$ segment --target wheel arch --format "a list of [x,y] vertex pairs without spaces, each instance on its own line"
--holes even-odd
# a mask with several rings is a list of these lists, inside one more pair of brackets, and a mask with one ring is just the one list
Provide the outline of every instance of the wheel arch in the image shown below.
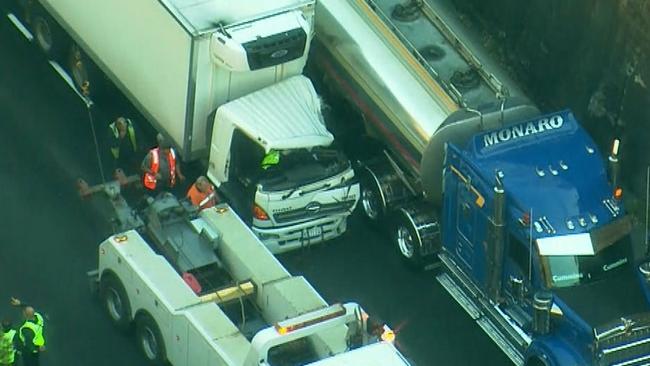
[[144,308],[140,308],[135,312],[134,321],[136,325],[136,340],[138,345],[145,354],[145,358],[149,359],[149,357],[144,349],[145,346],[141,343],[143,342],[139,334],[139,330],[140,324],[145,324],[153,334],[158,347],[156,351],[159,356],[156,361],[150,360],[153,365],[167,365],[169,359],[168,346],[166,343],[163,326],[162,328],[159,321],[151,312]]
[[128,315],[129,315],[129,320],[128,318],[129,323],[133,323],[136,319],[135,314],[134,303],[128,289],[124,286],[124,282],[116,272],[111,269],[104,269],[101,273],[99,278],[100,288],[101,288],[103,283],[109,278],[113,279],[113,280],[117,281],[124,291],[126,295],[126,300],[129,306],[130,311]]
[[582,357],[578,351],[570,342],[566,342],[558,337],[544,337],[541,339],[534,340],[532,344],[527,349],[525,357],[525,366],[549,366],[578,365],[589,364],[589,362]]
[[[46,5],[38,1],[18,1],[23,10],[23,18],[27,23],[28,27],[34,38],[33,42],[42,52],[48,60],[56,61],[60,63],[65,59],[66,50],[69,48],[72,41],[59,19],[50,11]],[[48,32],[50,37],[50,43],[47,49],[43,47],[42,39],[39,39],[39,33],[43,30],[38,28],[40,23],[40,26],[47,25]],[[39,22],[40,18],[43,22]]]

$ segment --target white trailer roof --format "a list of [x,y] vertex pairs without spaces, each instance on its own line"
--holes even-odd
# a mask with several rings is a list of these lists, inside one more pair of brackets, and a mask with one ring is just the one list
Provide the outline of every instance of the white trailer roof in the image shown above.
[[379,342],[363,347],[310,364],[310,366],[409,366],[409,363],[404,359],[393,345],[385,342]]
[[268,14],[272,14],[282,10],[287,9],[306,4],[313,3],[313,0],[247,0],[234,3],[230,1],[216,0],[162,0],[162,2],[176,18],[192,31],[197,33],[216,28],[219,23],[225,26],[242,22]]
[[272,149],[282,150],[287,149],[306,148],[316,146],[329,146],[333,141],[333,135],[326,129],[320,109],[320,100],[308,78],[298,75],[225,104],[218,109],[216,118],[230,124],[239,129],[254,140],[259,142],[267,152]]

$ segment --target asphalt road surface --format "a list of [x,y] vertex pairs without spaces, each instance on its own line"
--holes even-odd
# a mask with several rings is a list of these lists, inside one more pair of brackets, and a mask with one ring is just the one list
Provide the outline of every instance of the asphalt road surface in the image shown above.
[[[3,16],[0,22],[0,315],[19,320],[19,312],[9,306],[9,296],[17,296],[33,304],[47,316],[48,349],[43,358],[43,365],[85,366],[144,365],[144,359],[138,352],[133,337],[120,335],[111,325],[99,304],[90,295],[85,273],[96,266],[96,246],[107,234],[106,228],[97,220],[88,204],[76,197],[75,180],[81,176],[91,182],[100,182],[95,146],[86,107],[40,55]],[[304,275],[329,302],[358,301],[371,313],[385,320],[397,331],[399,348],[418,366],[450,365],[508,365],[507,359],[435,281],[431,273],[417,273],[407,270],[391,247],[385,233],[366,224],[358,214],[351,219],[349,232],[343,237],[327,244],[308,248],[282,256],[281,261],[295,274]],[[94,113],[96,128],[103,132],[109,116],[119,113],[131,113],[121,100],[98,107]]]

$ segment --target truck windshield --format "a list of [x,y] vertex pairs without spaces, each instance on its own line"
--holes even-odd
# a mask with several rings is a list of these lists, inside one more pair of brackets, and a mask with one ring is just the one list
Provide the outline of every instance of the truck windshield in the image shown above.
[[300,149],[284,150],[280,152],[278,162],[268,167],[263,171],[259,182],[266,191],[273,191],[290,189],[300,185],[310,184],[338,174],[348,169],[350,165],[349,161],[341,151],[329,148],[317,147],[310,149]]
[[570,287],[597,281],[630,266],[633,261],[630,235],[631,225],[629,218],[624,218],[602,227],[590,233],[591,240],[595,251],[595,255],[570,255],[546,256],[541,258],[547,275],[547,281],[553,287]]

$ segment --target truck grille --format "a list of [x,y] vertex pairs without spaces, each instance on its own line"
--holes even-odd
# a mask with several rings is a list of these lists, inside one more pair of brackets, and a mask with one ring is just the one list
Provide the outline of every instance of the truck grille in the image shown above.
[[622,319],[616,323],[595,330],[596,339],[602,338],[596,341],[597,347],[597,354],[598,360],[597,365],[602,366],[637,366],[650,364],[650,322],[647,314],[640,316],[635,316]]
[[295,210],[277,213],[274,214],[275,221],[278,223],[284,223],[314,219],[331,215],[344,214],[348,212],[355,204],[356,200],[348,200],[346,201],[320,204],[316,203],[310,203],[305,207]]

